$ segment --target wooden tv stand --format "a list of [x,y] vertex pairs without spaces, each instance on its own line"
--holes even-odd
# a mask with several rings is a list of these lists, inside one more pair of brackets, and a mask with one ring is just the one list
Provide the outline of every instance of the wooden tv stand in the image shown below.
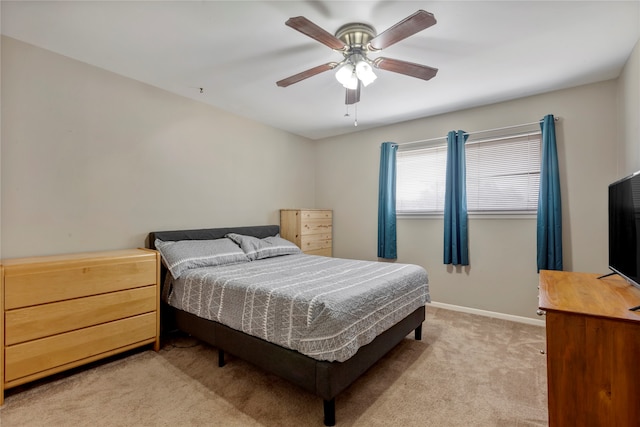
[[599,279],[597,274],[550,271],[542,270],[540,274],[539,308],[546,312],[547,365],[549,426],[618,426],[640,426],[640,313],[628,309],[640,305],[640,291],[617,275]]

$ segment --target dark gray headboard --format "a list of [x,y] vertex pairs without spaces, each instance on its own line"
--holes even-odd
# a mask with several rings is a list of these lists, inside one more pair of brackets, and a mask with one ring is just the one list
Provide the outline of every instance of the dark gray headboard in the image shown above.
[[230,227],[205,229],[162,231],[150,232],[146,244],[148,248],[155,249],[154,241],[157,239],[164,241],[195,240],[209,240],[222,238],[229,233],[234,233],[252,236],[262,238],[273,236],[279,233],[279,225],[264,225],[260,226],[252,226]]

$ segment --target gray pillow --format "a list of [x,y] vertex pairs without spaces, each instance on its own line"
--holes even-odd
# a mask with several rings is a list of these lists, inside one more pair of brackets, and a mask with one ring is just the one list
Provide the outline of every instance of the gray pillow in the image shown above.
[[193,240],[171,241],[164,242],[158,239],[155,240],[155,246],[159,251],[167,269],[171,272],[172,276],[176,279],[180,277],[184,271],[194,268],[214,266],[244,262],[248,262],[249,259],[238,245],[228,238],[211,240]]
[[230,233],[225,236],[232,240],[239,245],[250,260],[255,260],[284,255],[295,254],[302,253],[301,249],[293,243],[278,236],[280,235],[267,237],[262,239],[251,236]]

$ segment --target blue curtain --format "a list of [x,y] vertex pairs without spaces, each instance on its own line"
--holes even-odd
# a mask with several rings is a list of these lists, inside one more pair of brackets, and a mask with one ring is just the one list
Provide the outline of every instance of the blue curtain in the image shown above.
[[468,246],[468,222],[466,188],[466,174],[465,145],[468,135],[463,131],[459,130],[458,132],[450,131],[447,137],[447,156],[444,215],[444,264],[463,265],[469,265]]
[[553,115],[546,115],[541,122],[542,140],[542,153],[540,177],[540,185],[537,216],[537,262],[538,270],[563,270],[562,239],[562,224],[560,184],[555,131],[555,121]]
[[379,182],[378,225],[378,248],[377,255],[379,258],[392,259],[397,259],[396,232],[396,158],[397,144],[386,142],[381,147]]

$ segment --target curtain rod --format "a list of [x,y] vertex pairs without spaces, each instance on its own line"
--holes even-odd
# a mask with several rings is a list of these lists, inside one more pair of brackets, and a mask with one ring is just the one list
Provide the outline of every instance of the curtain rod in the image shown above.
[[[466,135],[484,133],[497,131],[528,126],[538,124],[542,122],[542,119],[540,121],[522,124],[503,127],[485,130],[470,132],[465,132]],[[443,137],[438,137],[422,140],[401,143],[397,143],[398,146],[421,143],[435,141],[448,138],[446,136],[441,136]],[[561,119],[558,117],[554,117],[554,123]]]

